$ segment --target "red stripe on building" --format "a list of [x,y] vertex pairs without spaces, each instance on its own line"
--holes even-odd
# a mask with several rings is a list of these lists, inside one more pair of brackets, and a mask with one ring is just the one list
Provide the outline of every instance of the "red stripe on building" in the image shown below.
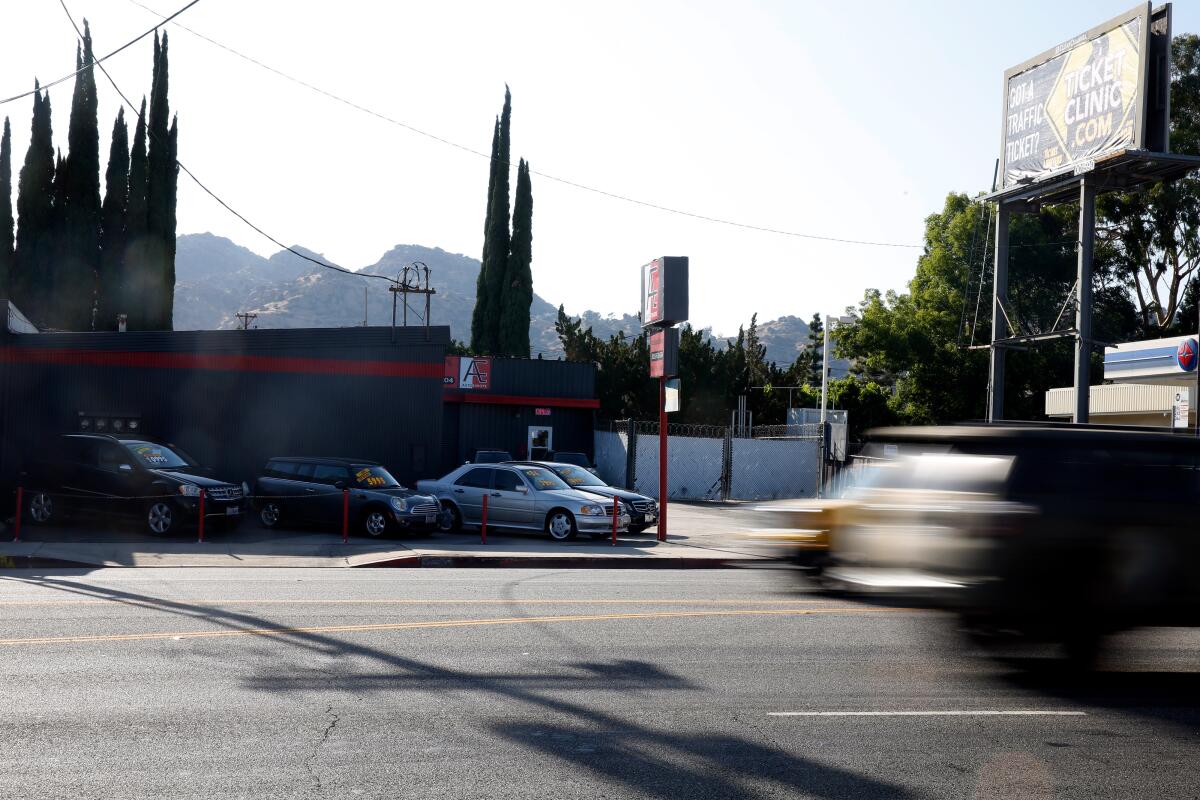
[[569,408],[598,409],[600,405],[599,400],[586,398],[558,398],[488,394],[446,393],[444,397],[444,402],[453,403],[519,406],[533,406]]
[[97,366],[220,371],[343,375],[377,377],[443,378],[444,364],[440,361],[435,363],[269,356],[151,352],[97,351],[53,348],[0,347],[0,364],[48,364],[74,366]]

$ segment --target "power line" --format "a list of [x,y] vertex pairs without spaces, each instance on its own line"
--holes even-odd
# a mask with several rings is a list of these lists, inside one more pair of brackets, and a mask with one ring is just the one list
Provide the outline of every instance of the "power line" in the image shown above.
[[[252,222],[246,217],[237,211],[199,180],[183,163],[176,159],[175,163],[196,185],[228,211],[252,229],[282,249],[304,260],[324,268],[356,277],[373,278],[393,282],[391,278],[385,276],[353,271],[312,258],[283,243]],[[140,109],[134,111],[134,106],[102,64],[93,62],[102,72],[121,98],[128,109],[144,122]],[[83,35],[66,5],[65,0],[60,0],[60,4],[80,39]],[[146,128],[147,134],[161,145],[165,144],[158,139],[147,123]],[[193,0],[193,5],[200,0]]]
[[[170,16],[163,18],[162,22],[122,45],[115,50],[100,58],[93,60],[93,64],[98,65],[102,62],[116,55],[152,33],[163,24],[174,19],[201,0],[192,0]],[[35,91],[48,89],[72,78],[89,68],[92,65],[84,65],[75,71],[47,84],[39,86],[39,88],[8,97],[0,100],[1,105],[33,95]],[[79,34],[81,39],[83,34]]]
[[[860,240],[796,232],[730,220],[674,208],[601,189],[531,168],[531,173],[551,181],[627,203],[707,222],[756,231],[804,239],[867,246],[913,249],[921,249],[923,245],[903,243]],[[430,133],[295,77],[196,31],[176,22],[176,26],[197,37],[269,72],[356,110],[440,143],[490,161],[492,156],[440,136]],[[160,13],[136,0],[128,1],[148,12],[161,17]],[[513,166],[509,161],[505,165],[511,170]]]

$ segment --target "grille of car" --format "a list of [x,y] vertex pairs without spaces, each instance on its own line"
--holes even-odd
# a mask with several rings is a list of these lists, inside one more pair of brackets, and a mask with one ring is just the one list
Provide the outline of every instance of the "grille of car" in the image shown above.
[[632,502],[633,509],[638,513],[644,514],[654,510],[655,506],[654,501],[648,500],[637,500]]
[[228,500],[238,500],[242,498],[242,488],[234,486],[219,486],[207,489],[206,494],[210,499],[227,501]]
[[423,503],[411,507],[410,512],[414,514],[435,514],[440,512],[440,507],[434,503]]

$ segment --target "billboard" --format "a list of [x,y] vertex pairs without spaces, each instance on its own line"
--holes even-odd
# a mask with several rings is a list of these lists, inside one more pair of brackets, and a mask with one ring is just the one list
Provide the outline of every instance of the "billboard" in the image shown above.
[[1152,12],[1147,2],[1004,73],[1001,189],[1037,181],[1050,175],[1073,168],[1078,174],[1090,170],[1095,159],[1120,150],[1150,148],[1165,152],[1169,86],[1167,63],[1170,34],[1170,4]]
[[447,356],[445,362],[445,372],[442,385],[447,389],[476,390],[490,390],[491,357]]

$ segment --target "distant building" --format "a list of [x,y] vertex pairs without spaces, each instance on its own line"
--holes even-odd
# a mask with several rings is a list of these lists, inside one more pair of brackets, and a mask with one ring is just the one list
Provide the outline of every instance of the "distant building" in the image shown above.
[[[1197,338],[1192,335],[1119,344],[1105,349],[1104,362],[1104,384],[1090,387],[1090,421],[1099,423],[1163,427],[1171,427],[1177,394],[1188,403],[1188,425],[1194,429],[1197,418],[1197,364],[1200,360]],[[1070,387],[1050,389],[1045,396],[1045,414],[1052,419],[1070,420],[1074,406],[1074,389]]]

